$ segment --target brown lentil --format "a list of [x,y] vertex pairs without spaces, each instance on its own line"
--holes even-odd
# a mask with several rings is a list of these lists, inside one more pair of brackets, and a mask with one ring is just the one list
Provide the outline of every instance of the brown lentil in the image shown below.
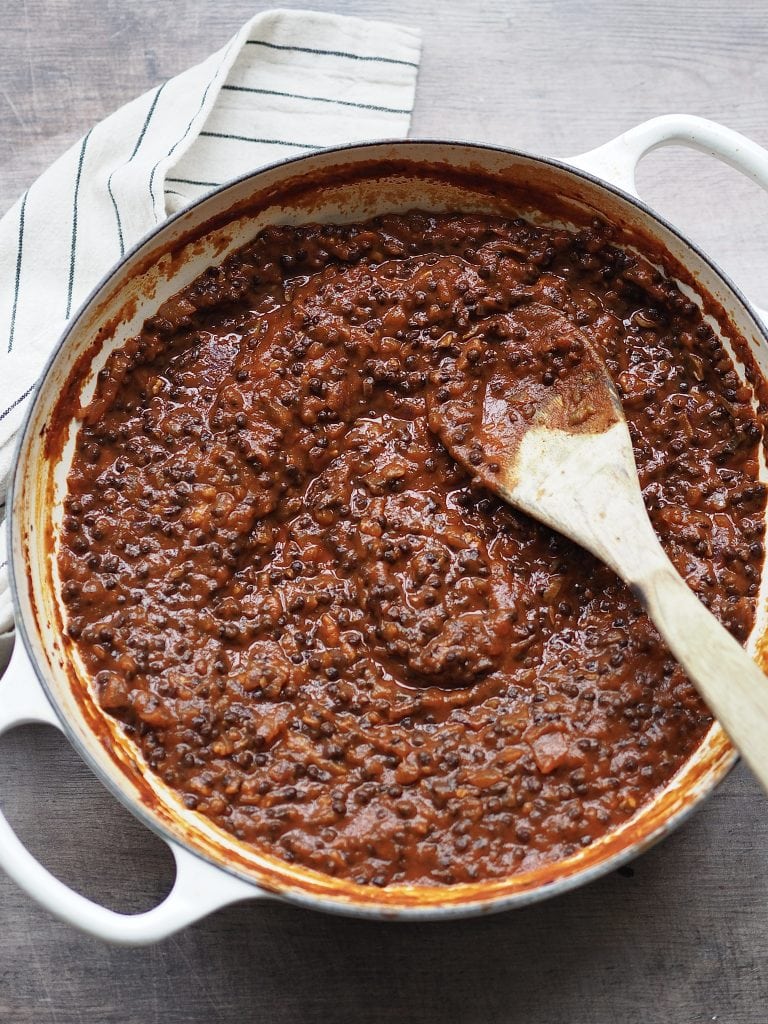
[[[581,329],[604,358],[624,401],[648,509],[663,544],[689,583],[740,641],[751,629],[760,566],[765,488],[756,480],[761,427],[727,354],[695,305],[649,264],[616,246],[602,223],[577,232],[482,216],[411,213],[353,226],[273,227],[162,306],[135,339],[109,357],[79,430],[59,554],[69,638],[78,645],[102,707],[123,722],[149,763],[196,810],[236,836],[292,862],[364,884],[444,884],[499,877],[564,857],[631,817],[689,756],[711,723],[710,715],[626,587],[585,552],[501,503],[467,478],[430,429],[427,405],[449,399],[459,365],[467,380],[505,352],[508,372],[548,388],[580,355],[563,345],[537,350],[525,311],[532,302],[556,308]],[[479,443],[469,461],[485,458]]]

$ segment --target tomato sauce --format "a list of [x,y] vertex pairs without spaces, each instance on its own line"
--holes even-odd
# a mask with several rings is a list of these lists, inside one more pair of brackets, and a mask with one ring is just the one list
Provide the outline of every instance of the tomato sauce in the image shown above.
[[501,877],[565,857],[630,818],[677,771],[707,731],[712,718],[627,587],[589,554],[495,498],[450,456],[430,418],[448,378],[471,373],[500,339],[510,355],[504,372],[548,388],[567,355],[533,345],[531,310],[548,307],[572,323],[604,360],[623,401],[647,508],[667,553],[701,599],[740,641],[751,629],[762,561],[765,488],[757,479],[762,426],[752,410],[752,394],[697,306],[650,264],[613,243],[606,224],[572,231],[490,216],[415,212],[357,224],[272,227],[163,305],[130,343],[110,356],[79,429],[58,556],[69,635],[81,652],[101,707],[121,721],[151,769],[178,791],[183,802],[239,838],[288,861],[361,884],[447,884]]

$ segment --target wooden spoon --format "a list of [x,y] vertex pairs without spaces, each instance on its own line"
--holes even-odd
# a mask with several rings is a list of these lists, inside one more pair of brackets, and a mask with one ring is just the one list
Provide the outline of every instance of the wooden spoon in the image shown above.
[[630,436],[618,395],[604,365],[584,334],[555,308],[534,303],[502,318],[493,327],[497,333],[463,340],[435,373],[428,394],[429,423],[455,458],[507,502],[588,549],[625,580],[642,603],[670,649],[763,786],[768,792],[768,680],[742,647],[698,599],[673,566],[661,546],[644,507]]

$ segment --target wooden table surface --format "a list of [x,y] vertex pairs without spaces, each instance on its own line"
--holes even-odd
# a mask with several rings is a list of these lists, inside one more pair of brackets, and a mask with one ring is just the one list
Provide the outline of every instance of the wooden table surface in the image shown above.
[[[55,921],[6,879],[0,877],[0,1022],[11,1024],[141,1024],[349,1022],[585,1024],[766,1024],[768,1010],[768,805],[747,772],[739,766],[701,812],[670,839],[624,870],[556,901],[483,920],[419,925],[362,923],[277,905],[233,907],[151,949],[108,948]],[[465,137],[563,156],[586,150],[656,113],[682,111],[713,117],[768,146],[768,23],[763,2],[711,0],[315,0],[316,8],[401,20],[424,30],[424,50],[412,129],[413,135]],[[153,0],[7,0],[0,14],[0,208],[4,209],[56,156],[110,110],[213,51],[262,5],[242,1],[157,3]],[[16,829],[47,866],[85,893],[123,911],[149,908],[168,890],[173,872],[164,846],[114,803],[58,734],[26,727],[0,741],[0,800]],[[649,156],[638,175],[643,194],[711,252],[753,298],[768,306],[766,196],[729,169],[690,151],[668,150]]]

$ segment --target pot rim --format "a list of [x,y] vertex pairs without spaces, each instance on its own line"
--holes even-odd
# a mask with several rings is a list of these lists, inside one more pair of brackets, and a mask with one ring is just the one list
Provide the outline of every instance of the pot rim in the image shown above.
[[273,170],[291,168],[316,158],[391,147],[447,147],[507,155],[554,168],[588,182],[630,204],[666,230],[697,255],[730,290],[768,346],[768,325],[752,302],[711,257],[677,227],[638,197],[596,174],[571,164],[568,160],[542,156],[511,147],[461,140],[419,138],[374,140],[337,146],[270,163],[219,185],[163,220],[137,241],[102,276],[79,305],[50,352],[23,417],[14,446],[13,465],[6,502],[8,575],[15,616],[15,627],[23,643],[26,657],[69,742],[108,791],[150,830],[172,846],[179,846],[211,867],[254,885],[254,898],[275,897],[298,906],[346,916],[398,920],[430,920],[476,916],[526,906],[570,891],[598,879],[640,855],[682,824],[715,791],[740,758],[734,749],[682,806],[675,809],[647,834],[591,865],[559,879],[556,875],[557,861],[552,865],[554,877],[535,887],[515,893],[469,900],[458,904],[427,903],[421,906],[398,906],[381,902],[360,902],[309,893],[298,889],[263,890],[248,874],[229,861],[219,860],[194,846],[152,814],[149,809],[126,793],[82,744],[67,716],[61,711],[53,689],[35,656],[20,599],[17,573],[23,570],[14,557],[14,540],[18,527],[13,505],[23,477],[21,455],[32,420],[51,369],[82,317],[128,261],[151,243],[156,242],[176,221],[230,190]]

